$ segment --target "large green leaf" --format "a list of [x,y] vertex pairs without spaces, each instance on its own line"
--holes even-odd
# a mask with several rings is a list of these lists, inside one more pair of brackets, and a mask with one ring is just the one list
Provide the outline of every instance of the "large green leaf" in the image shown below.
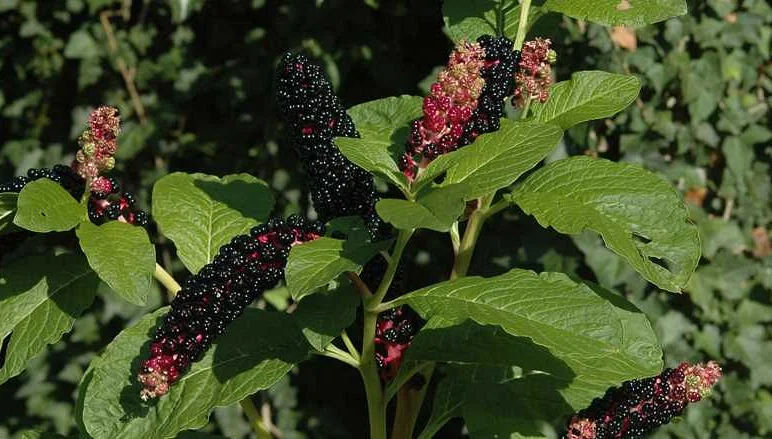
[[679,292],[688,281],[700,257],[700,245],[696,226],[689,222],[681,197],[667,181],[653,173],[638,166],[582,156],[556,161],[531,175],[510,196],[525,212],[534,216],[542,226],[551,226],[560,233],[577,234],[586,228],[600,233],[609,248],[624,258],[647,280],[668,291]]
[[155,185],[153,191],[153,216],[165,235],[173,241],[177,249],[177,255],[189,271],[195,273],[212,260],[221,246],[229,242],[234,236],[245,233],[259,222],[266,221],[274,203],[274,199],[266,183],[248,174],[229,175],[221,178],[203,174],[174,173],[161,178]]
[[82,420],[89,434],[96,439],[142,438],[149,439],[173,438],[180,431],[198,428],[206,424],[209,412],[216,406],[223,406],[236,402],[257,391],[270,387],[288,372],[293,365],[306,357],[309,347],[300,331],[289,315],[249,309],[231,325],[215,344],[166,394],[151,404],[143,403],[139,396],[140,387],[135,379],[141,359],[147,357],[150,334],[168,308],[164,308],[142,318],[137,324],[123,331],[110,343],[101,356],[93,361],[85,390]]
[[3,269],[0,278],[0,340],[10,337],[0,370],[0,384],[23,371],[28,360],[39,354],[47,344],[55,343],[66,333],[70,331],[75,320],[92,302],[98,285],[98,279],[81,255],[69,254],[34,256],[17,260]]
[[382,241],[373,243],[360,239],[341,240],[323,237],[313,241],[293,246],[291,250],[285,271],[285,277],[287,285],[294,300],[299,301],[304,297],[313,293],[319,288],[326,285],[340,275],[346,272],[354,272],[359,273],[366,262],[381,250],[389,249],[390,241]]
[[395,158],[404,153],[404,146],[410,131],[410,122],[422,116],[422,97],[404,95],[402,96],[385,98],[367,102],[352,107],[348,110],[362,138],[337,137],[335,141],[341,152],[352,162],[358,166],[391,182],[404,192],[408,191],[408,182],[406,178],[398,168]]
[[431,404],[432,409],[430,417],[425,426],[418,437],[418,439],[433,439],[442,426],[451,419],[461,415],[461,409],[466,391],[466,383],[461,380],[452,373],[442,376],[438,383]]
[[641,85],[639,80],[635,76],[610,73],[601,71],[580,71],[572,74],[571,80],[559,82],[552,87],[550,98],[544,105],[533,105],[534,115],[537,120],[544,123],[553,123],[565,130],[572,126],[585,121],[609,117],[624,109],[638,96]]
[[[540,370],[549,375],[553,387],[572,406],[576,407],[586,403],[612,385],[633,378],[657,374],[662,365],[662,351],[646,316],[620,297],[598,287],[575,282],[562,273],[543,273],[539,275],[530,271],[516,269],[492,278],[469,277],[441,283],[409,293],[395,300],[392,304],[408,304],[429,321],[416,338],[407,358],[500,365],[504,363],[517,364],[526,369]],[[505,334],[518,337],[502,343]]]
[[83,222],[76,231],[81,247],[87,258],[90,265],[103,281],[109,285],[116,293],[128,301],[138,305],[145,305],[151,287],[156,261],[155,248],[149,240],[148,234],[144,228],[117,221],[111,221],[100,226],[96,226],[89,222]]
[[672,17],[687,14],[686,0],[547,0],[543,7],[548,10],[562,13],[576,19],[585,20],[607,25],[625,25],[639,27],[665,20]]
[[443,232],[448,231],[465,209],[464,195],[468,192],[468,187],[463,184],[454,184],[449,186],[433,188],[425,192],[414,201],[398,199],[381,199],[376,205],[376,211],[381,218],[399,229],[413,229],[424,228]]
[[0,235],[17,229],[13,223],[13,219],[16,212],[16,207],[18,195],[17,193],[0,193]]
[[17,212],[13,222],[18,226],[31,231],[42,233],[56,231],[66,231],[75,227],[85,215],[83,209],[73,197],[57,183],[47,179],[40,179],[26,184],[18,196],[17,205]]
[[[517,2],[498,0],[445,0],[442,5],[445,27],[445,32],[452,41],[457,42],[462,40],[473,41],[483,35],[499,35],[498,28],[499,19],[503,21],[501,34],[511,39],[515,38],[519,22],[519,18],[521,9]],[[533,24],[543,13],[541,8],[532,5],[529,11],[528,24]]]
[[300,328],[310,345],[318,351],[322,351],[336,338],[340,335],[341,331],[351,325],[356,317],[356,311],[360,301],[359,295],[351,288],[347,286],[342,286],[334,290],[313,295],[304,299],[291,315]]
[[386,129],[393,132],[406,128],[409,130],[409,125],[411,121],[422,116],[423,112],[422,106],[423,102],[423,98],[417,96],[401,95],[370,101],[354,106],[347,110],[358,130]]
[[535,122],[511,122],[501,119],[501,128],[496,132],[485,134],[477,138],[474,143],[458,151],[458,163],[447,171],[446,183],[465,183],[468,187],[467,200],[479,197],[509,185],[537,164],[553,150],[562,136],[562,130],[554,125]]

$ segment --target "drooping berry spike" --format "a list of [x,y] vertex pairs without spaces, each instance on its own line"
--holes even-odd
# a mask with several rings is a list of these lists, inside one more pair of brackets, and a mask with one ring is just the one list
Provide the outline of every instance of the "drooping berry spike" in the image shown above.
[[363,217],[370,231],[377,236],[389,229],[375,213],[374,207],[378,198],[371,175],[345,158],[333,142],[334,137],[359,137],[352,120],[341,104],[339,98],[333,93],[331,85],[319,66],[310,62],[304,55],[294,55],[288,52],[283,55],[279,66],[277,84],[277,98],[281,115],[288,128],[290,139],[299,155],[304,169],[309,178],[309,186],[314,207],[323,222],[337,217],[354,215]]
[[693,364],[683,363],[674,369],[667,369],[657,377],[633,380],[623,383],[621,387],[614,387],[608,390],[604,397],[595,399],[589,407],[572,416],[567,425],[567,430],[561,439],[634,439],[641,438],[682,413],[688,403],[696,402],[710,395],[712,388],[721,376],[721,368],[716,362],[712,361],[705,364]]
[[211,345],[216,338],[225,331],[226,327],[240,315],[249,304],[265,291],[273,287],[282,278],[291,246],[316,239],[324,233],[324,226],[320,223],[308,223],[299,216],[291,216],[285,221],[280,218],[274,218],[252,229],[249,235],[239,235],[221,248],[212,263],[206,265],[194,276],[188,279],[171,304],[171,309],[166,315],[161,326],[157,329],[150,346],[150,358],[142,363],[138,378],[143,387],[140,397],[145,400],[163,395]]
[[72,165],[73,170],[85,179],[90,180],[112,169],[115,165],[114,156],[118,148],[117,138],[120,130],[120,120],[117,108],[102,106],[91,112],[88,119],[88,129],[79,137],[80,148]]
[[513,43],[505,37],[486,36],[479,37],[476,43],[461,42],[452,52],[446,67],[439,75],[438,81],[431,86],[430,93],[424,100],[424,116],[412,122],[410,136],[407,142],[405,154],[401,157],[399,167],[408,178],[414,179],[419,167],[424,167],[438,156],[455,150],[471,143],[481,134],[496,131],[499,127],[499,119],[504,116],[504,99],[512,94],[514,87],[514,74],[519,58],[519,53],[513,50]]
[[423,324],[422,320],[409,306],[401,306],[379,314],[377,318],[375,344],[375,356],[382,381],[387,382],[395,377],[402,362],[406,350],[410,345],[413,338]]
[[88,206],[89,218],[95,224],[102,224],[108,221],[115,220],[145,227],[148,222],[148,217],[147,213],[135,207],[136,201],[134,196],[129,192],[121,192],[118,182],[113,178],[98,177],[92,182],[91,189],[91,193]]

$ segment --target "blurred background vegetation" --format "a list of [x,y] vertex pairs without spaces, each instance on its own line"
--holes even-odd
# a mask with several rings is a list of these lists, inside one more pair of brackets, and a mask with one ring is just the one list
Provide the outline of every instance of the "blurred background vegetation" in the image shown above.
[[[321,60],[346,106],[389,95],[424,94],[452,46],[444,34],[440,1],[374,0],[244,0],[240,1],[62,0],[52,1],[0,0],[0,182],[25,173],[28,168],[71,162],[89,110],[102,103],[119,107],[124,123],[115,175],[138,197],[143,207],[149,211],[153,181],[173,170],[221,175],[245,171],[266,180],[277,193],[277,213],[306,212],[310,207],[295,154],[285,142],[273,100],[274,68],[283,50],[301,50]],[[560,237],[513,208],[486,225],[472,269],[477,274],[496,274],[513,267],[564,271],[620,291],[647,313],[659,333],[669,367],[685,360],[719,359],[727,372],[715,399],[690,408],[683,420],[658,432],[657,438],[751,438],[772,436],[772,251],[770,247],[772,139],[769,110],[772,99],[772,8],[766,0],[691,0],[689,15],[641,29],[608,28],[551,15],[541,18],[530,34],[551,38],[558,54],[557,80],[567,80],[573,71],[597,69],[635,74],[645,83],[640,99],[621,115],[570,129],[553,157],[584,154],[638,163],[663,174],[682,192],[701,233],[704,258],[684,295],[667,294],[646,283],[591,235]],[[0,387],[0,439],[14,437],[31,428],[64,434],[77,434],[73,413],[78,383],[88,363],[125,325],[163,302],[160,290],[150,308],[139,308],[121,301],[103,284],[98,304],[76,322],[75,330],[32,362],[28,370]],[[365,438],[365,397],[356,372],[322,358],[304,363],[259,399],[284,438]],[[409,285],[417,287],[442,280],[449,270],[449,242],[438,235],[424,230],[417,238],[407,271]],[[250,429],[237,405],[216,410],[206,431],[230,437],[249,437]],[[174,262],[174,248],[153,230],[162,262],[184,280],[184,267]],[[34,250],[51,236],[32,239],[6,260]],[[462,437],[463,425],[453,421],[438,437]],[[272,294],[271,306],[286,306],[280,293]]]

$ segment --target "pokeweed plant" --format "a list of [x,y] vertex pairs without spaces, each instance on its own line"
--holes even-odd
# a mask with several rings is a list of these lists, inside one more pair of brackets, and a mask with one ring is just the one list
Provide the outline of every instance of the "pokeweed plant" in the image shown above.
[[[641,85],[634,76],[594,71],[575,72],[569,80],[553,83],[552,66],[558,59],[547,38],[525,38],[533,22],[549,11],[604,24],[641,26],[685,13],[684,1],[621,1],[549,0],[538,6],[523,2],[445,2],[447,33],[457,43],[426,97],[394,96],[344,108],[321,68],[303,55],[286,53],[277,65],[276,98],[289,140],[304,168],[318,219],[269,217],[274,199],[265,183],[245,173],[225,176],[173,173],[155,183],[152,200],[153,219],[192,275],[180,284],[159,265],[146,230],[149,215],[134,208],[134,196],[121,191],[116,179],[104,175],[114,167],[120,116],[109,106],[93,111],[73,165],[34,170],[0,186],[0,238],[4,252],[29,234],[74,231],[81,251],[57,249],[4,266],[0,286],[0,326],[4,340],[0,383],[22,372],[26,362],[71,329],[75,318],[92,303],[100,279],[131,303],[144,304],[154,278],[167,289],[173,301],[122,331],[90,365],[79,386],[76,416],[83,437],[167,438],[204,425],[212,408],[240,402],[260,438],[271,436],[249,396],[271,386],[311,354],[329,357],[359,370],[367,394],[370,438],[431,438],[453,417],[463,417],[470,437],[639,438],[682,413],[686,406],[707,396],[722,373],[717,363],[687,364],[663,371],[662,351],[646,316],[618,294],[564,274],[516,269],[487,279],[468,272],[477,241],[487,219],[515,206],[558,233],[575,234],[590,229],[644,278],[663,290],[680,293],[701,257],[698,235],[677,192],[663,178],[638,166],[585,157],[550,157],[565,130],[579,123],[614,115],[636,99]],[[446,235],[455,257],[444,282],[420,287],[402,279],[401,258],[413,235],[427,229]],[[295,305],[291,314],[249,307],[255,300],[283,280]],[[376,192],[373,175],[394,187],[387,198]]]

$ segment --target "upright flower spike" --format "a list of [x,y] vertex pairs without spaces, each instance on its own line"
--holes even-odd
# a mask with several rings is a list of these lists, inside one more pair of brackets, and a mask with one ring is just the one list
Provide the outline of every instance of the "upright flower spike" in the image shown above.
[[310,62],[304,55],[283,54],[279,67],[277,82],[277,98],[281,115],[288,128],[289,137],[300,157],[302,165],[310,180],[309,186],[314,207],[320,219],[325,222],[337,217],[353,215],[363,217],[368,228],[375,237],[383,236],[390,229],[377,215],[374,208],[378,198],[371,175],[345,158],[333,142],[334,137],[359,137],[352,120],[342,106],[338,97],[333,93],[331,85],[319,66]]
[[641,438],[680,415],[688,404],[699,401],[710,395],[712,388],[721,376],[721,368],[716,362],[712,361],[705,364],[693,364],[683,363],[674,369],[667,369],[657,377],[627,381],[618,388],[614,387],[608,390],[603,398],[596,398],[589,407],[572,416],[567,425],[567,430],[561,439],[634,439]]
[[188,279],[172,302],[170,310],[157,330],[150,346],[150,357],[141,364],[138,380],[143,386],[140,395],[143,400],[155,398],[167,393],[172,385],[187,371],[193,362],[207,351],[215,339],[225,331],[226,327],[238,317],[250,303],[266,290],[272,288],[283,276],[290,248],[294,245],[313,240],[321,236],[325,230],[321,223],[308,223],[300,216],[291,216],[285,221],[280,218],[273,218],[266,223],[254,227],[248,235],[237,236],[221,248],[212,263],[206,265],[194,276]]
[[100,175],[112,169],[115,165],[114,157],[118,147],[117,139],[120,129],[120,120],[117,108],[103,106],[96,109],[89,115],[88,122],[89,127],[79,138],[80,149],[76,154],[72,167],[80,176],[90,182]]
[[518,62],[518,53],[512,50],[513,43],[505,37],[485,36],[479,37],[476,43],[461,42],[450,55],[446,68],[439,74],[438,81],[431,86],[430,93],[424,100],[424,116],[412,122],[411,134],[407,142],[405,154],[400,159],[399,167],[410,180],[414,179],[419,167],[424,167],[438,156],[472,143],[479,134],[496,131],[499,127],[499,120],[504,114],[504,99],[512,93],[514,85],[513,75]]
[[522,108],[528,100],[534,100],[543,103],[549,98],[549,89],[553,82],[551,66],[556,60],[556,53],[551,48],[551,39],[536,38],[535,40],[525,42],[523,48],[518,70],[515,76],[517,87],[511,102],[515,107]]

